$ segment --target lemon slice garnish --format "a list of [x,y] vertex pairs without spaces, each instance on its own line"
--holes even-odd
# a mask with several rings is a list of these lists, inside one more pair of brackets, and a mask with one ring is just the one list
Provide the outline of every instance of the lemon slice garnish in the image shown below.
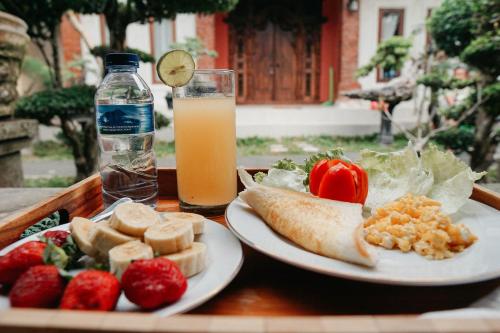
[[156,67],[159,78],[167,85],[171,87],[179,87],[188,83],[191,79],[194,73],[195,67],[195,63],[192,56],[187,52],[183,50],[171,50],[163,55],[159,60]]

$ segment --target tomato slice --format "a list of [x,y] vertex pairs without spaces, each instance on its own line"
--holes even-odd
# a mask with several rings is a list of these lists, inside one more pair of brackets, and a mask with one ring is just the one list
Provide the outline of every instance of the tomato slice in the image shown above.
[[355,203],[357,198],[357,194],[355,180],[351,171],[351,170],[342,163],[339,163],[334,166],[329,168],[322,178],[319,188],[318,196],[322,198]]
[[329,160],[324,159],[316,163],[313,167],[310,173],[309,178],[309,187],[310,191],[313,195],[317,195],[318,193],[319,188],[321,180],[324,175],[328,170],[330,166],[329,165]]
[[356,176],[356,185],[357,191],[356,202],[363,204],[365,203],[367,197],[368,191],[368,177],[366,171],[360,167],[356,164],[351,164],[350,168],[355,172]]

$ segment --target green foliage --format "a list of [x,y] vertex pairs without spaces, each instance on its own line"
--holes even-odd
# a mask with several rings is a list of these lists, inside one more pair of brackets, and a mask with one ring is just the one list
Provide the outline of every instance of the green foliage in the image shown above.
[[65,188],[70,186],[75,183],[75,178],[71,177],[53,176],[54,177],[42,178],[25,178],[23,186],[26,187],[33,188],[48,187]]
[[16,117],[37,119],[41,123],[49,125],[52,118],[56,116],[60,116],[69,118],[74,116],[85,115],[90,115],[94,106],[94,96],[96,88],[94,86],[82,85],[76,85],[72,87],[41,91],[26,97],[21,98],[16,104],[15,113]]
[[409,56],[409,51],[412,46],[412,39],[399,36],[394,36],[384,41],[378,45],[375,55],[371,58],[369,63],[363,66],[357,70],[356,75],[358,77],[363,77],[368,75],[375,69],[379,67],[386,71],[391,70],[400,71],[403,67],[405,62]]
[[156,0],[96,0],[89,1],[83,9],[84,12],[91,13],[115,14],[116,20],[126,19],[128,23],[139,22],[144,22],[151,18],[158,20],[165,18],[174,18],[177,13],[208,13],[228,11],[232,9],[237,4],[238,0],[172,0],[168,1]]
[[459,154],[463,152],[468,152],[470,151],[474,141],[474,126],[466,124],[438,133],[434,138],[435,142],[449,149],[453,150],[455,154]]
[[37,222],[26,229],[24,231],[20,236],[20,239],[22,239],[48,229],[59,225],[60,221],[60,213],[56,212]]
[[489,32],[489,34],[481,36],[475,39],[464,49],[460,55],[461,60],[466,63],[479,69],[484,73],[493,77],[500,75],[500,32],[495,35]]
[[[45,140],[43,141],[37,141],[32,144],[32,151],[34,156],[41,158],[46,158],[60,160],[66,159],[70,159],[72,155],[71,154],[71,149],[68,143],[60,140]],[[60,133],[58,133],[58,138],[63,135]]]
[[458,56],[467,45],[469,45],[473,38],[472,32],[473,22],[471,13],[473,12],[473,1],[469,0],[445,0],[438,8],[434,10],[429,20],[428,25],[432,33],[432,36],[439,49],[443,50],[450,56]]
[[33,39],[47,40],[51,39],[56,33],[64,13],[69,10],[79,11],[83,9],[88,1],[84,0],[55,0],[33,1],[22,1],[0,0],[0,4],[3,8],[4,11],[19,17],[27,23],[28,27],[28,33]]
[[207,49],[201,40],[195,37],[186,38],[184,43],[177,42],[170,45],[170,48],[175,49],[180,49],[184,50],[188,52],[192,55],[194,59],[198,59],[200,57],[204,55],[208,55],[210,57],[217,57],[218,55],[216,51]]
[[450,76],[445,73],[438,71],[432,71],[428,74],[423,75],[417,79],[417,83],[433,89],[433,90],[446,89],[462,89],[466,87],[471,86],[475,84],[475,80],[461,80],[454,77]]
[[500,82],[495,82],[495,83],[488,85],[483,91],[483,98],[487,99],[487,100],[484,105],[490,114],[492,114],[496,116],[500,116]]
[[154,142],[154,150],[157,157],[162,157],[175,154],[175,142],[171,141],[161,141],[159,140]]
[[26,55],[23,60],[22,67],[21,69],[23,73],[27,75],[34,81],[41,82],[44,87],[49,87],[51,84],[50,68],[44,63],[38,59],[28,55]]
[[336,147],[325,152],[321,152],[311,156],[305,160],[303,168],[305,172],[309,174],[316,163],[321,160],[326,159],[330,160],[334,159],[338,159],[349,160],[345,157],[343,148],[340,147]]
[[279,160],[272,165],[272,168],[285,170],[292,171],[297,169],[300,168],[294,161],[288,158],[284,158],[284,159]]
[[170,119],[165,116],[162,114],[156,111],[155,112],[155,128],[158,129],[165,127],[168,127],[170,123]]
[[[155,58],[151,55],[141,50],[134,48],[126,47],[123,51],[119,51],[122,52],[133,53],[137,54],[142,62],[147,63],[153,63],[155,62]],[[99,57],[103,59],[105,58],[106,54],[110,53],[114,51],[110,46],[102,45],[101,46],[97,46],[91,49],[90,51],[94,56]]]

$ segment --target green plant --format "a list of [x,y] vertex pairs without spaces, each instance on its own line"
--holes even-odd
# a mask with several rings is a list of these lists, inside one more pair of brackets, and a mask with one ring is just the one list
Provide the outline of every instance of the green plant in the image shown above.
[[22,72],[30,77],[33,82],[33,84],[40,83],[45,87],[51,86],[51,76],[49,67],[44,63],[38,59],[28,55],[24,57],[21,69]]
[[[137,54],[142,62],[147,63],[154,63],[155,61],[154,57],[151,55],[141,50],[134,48],[126,47],[121,51],[128,53],[133,53]],[[106,55],[107,54],[112,52],[113,50],[110,46],[102,45],[98,46],[96,46],[90,50],[91,54],[102,59],[104,59]]]
[[93,109],[94,101],[95,87],[84,85],[77,85],[70,87],[42,91],[26,97],[21,98],[16,104],[15,113],[16,117],[20,117],[37,119],[40,123],[45,124],[50,126],[54,125],[54,120],[57,119],[65,139],[71,148],[77,172],[77,180],[80,180],[90,175],[96,170],[97,158],[97,151],[95,117]]
[[171,141],[156,141],[154,145],[154,150],[157,156],[159,157],[163,157],[169,155],[173,155],[175,152],[175,142]]
[[72,157],[71,153],[71,149],[69,145],[59,140],[45,140],[43,141],[38,141],[33,143],[32,147],[33,155],[40,158],[45,158],[61,160],[64,159],[68,159]]
[[65,188],[74,185],[75,181],[74,177],[70,177],[52,176],[54,177],[42,178],[28,178],[24,180],[24,187],[60,187]]
[[369,63],[359,68],[356,72],[356,77],[363,77],[369,75],[372,71],[378,67],[382,68],[385,71],[391,70],[400,71],[409,57],[409,51],[412,46],[412,39],[399,36],[394,36],[380,43],[377,48],[375,55],[370,59]]
[[177,13],[210,13],[231,10],[236,4],[238,0],[171,0],[167,1],[157,0],[94,0],[87,3],[85,7],[81,9],[82,12],[103,14],[105,17],[110,36],[110,48],[117,51],[121,51],[125,50],[126,31],[129,24],[137,22],[144,23],[151,19],[158,20],[165,18],[174,18]]
[[468,119],[474,126],[474,138],[470,152],[471,157],[470,163],[473,170],[487,170],[494,162],[494,156],[499,139],[498,133],[495,132],[495,125],[500,112],[498,105],[500,98],[500,87],[496,77],[500,74],[500,2],[496,0],[445,0],[440,7],[433,12],[428,24],[434,41],[438,49],[443,50],[448,56],[457,56],[464,62],[477,71],[478,77],[476,87],[465,102],[474,105],[470,108],[462,107],[455,107],[454,112],[459,118]]
[[207,49],[201,40],[195,37],[190,37],[185,39],[185,42],[181,43],[181,42],[172,43],[169,48],[176,49],[180,49],[184,50],[188,52],[192,55],[194,59],[198,59],[200,57],[204,55],[211,57],[217,57],[218,55],[216,51]]
[[155,128],[158,129],[165,127],[168,127],[170,123],[170,119],[165,116],[162,114],[156,111],[155,112]]

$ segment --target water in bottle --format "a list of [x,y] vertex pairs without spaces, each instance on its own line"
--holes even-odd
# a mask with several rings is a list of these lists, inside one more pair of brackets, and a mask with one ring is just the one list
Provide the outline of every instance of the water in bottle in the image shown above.
[[153,96],[148,86],[136,72],[139,65],[139,59],[136,54],[124,53],[113,53],[107,55],[105,59],[106,74],[95,95],[97,131],[100,150],[100,170],[102,181],[102,189],[104,204],[108,206],[118,199],[124,197],[131,197],[134,201],[156,206],[158,191],[156,161],[153,149],[155,131],[154,124]]

